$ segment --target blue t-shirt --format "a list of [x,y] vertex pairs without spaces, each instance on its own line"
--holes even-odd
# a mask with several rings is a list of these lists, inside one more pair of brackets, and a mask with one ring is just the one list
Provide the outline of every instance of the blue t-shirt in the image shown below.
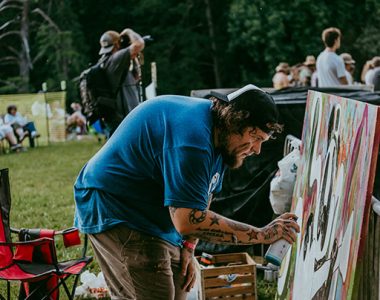
[[82,232],[93,234],[107,230],[116,225],[122,223],[131,228],[163,239],[175,245],[179,245],[182,238],[173,225],[170,216],[168,206],[206,210],[210,194],[220,191],[225,168],[220,154],[215,151],[213,143],[211,105],[210,100],[178,96],[161,96],[143,103],[133,110],[123,121],[109,140],[89,162],[82,169],[75,183],[74,190],[76,205],[75,224]]

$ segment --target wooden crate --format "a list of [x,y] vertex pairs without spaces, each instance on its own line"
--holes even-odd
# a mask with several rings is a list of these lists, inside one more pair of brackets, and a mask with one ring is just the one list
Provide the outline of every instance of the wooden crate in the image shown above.
[[[253,300],[257,299],[256,282],[256,265],[252,258],[246,253],[233,253],[231,254],[225,254],[213,255],[212,263],[215,267],[200,269],[201,277],[201,284],[202,294],[201,299],[205,300],[214,299],[242,299]],[[236,274],[236,279],[229,283],[226,277],[230,274]],[[198,262],[201,257],[197,257]]]

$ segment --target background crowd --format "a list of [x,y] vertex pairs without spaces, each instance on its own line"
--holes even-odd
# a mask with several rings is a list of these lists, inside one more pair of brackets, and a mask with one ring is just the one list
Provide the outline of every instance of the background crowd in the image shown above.
[[360,81],[355,81],[354,76],[356,62],[349,53],[342,53],[338,56],[336,52],[340,47],[342,34],[338,28],[331,27],[324,30],[322,34],[322,40],[326,48],[319,55],[317,59],[312,55],[307,56],[305,62],[296,64],[291,66],[286,62],[279,63],[275,70],[276,72],[272,79],[274,89],[280,89],[288,87],[308,86],[315,87],[331,87],[343,85],[358,85],[362,84],[372,86],[376,92],[380,89],[380,56],[376,56],[366,62],[363,66],[361,72]]

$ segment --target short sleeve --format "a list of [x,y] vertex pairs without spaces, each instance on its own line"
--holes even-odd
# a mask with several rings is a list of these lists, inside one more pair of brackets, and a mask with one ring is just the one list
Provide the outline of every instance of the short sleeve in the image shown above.
[[130,51],[129,46],[128,48],[122,49],[112,54],[107,62],[105,67],[109,80],[112,85],[113,90],[116,90],[120,84],[121,78],[125,72],[129,69],[130,63]]
[[218,173],[214,175],[215,177],[216,182],[215,184],[215,188],[211,191],[213,194],[217,194],[218,193],[222,190],[222,185],[225,171],[225,167],[222,171],[222,172],[219,176],[219,173]]
[[207,209],[208,194],[210,182],[211,158],[208,151],[199,149],[192,147],[179,147],[165,150],[162,157],[162,166],[164,182],[164,194],[165,198],[164,203],[165,206],[171,206],[189,208],[196,208],[202,210]]
[[337,77],[339,78],[346,77],[345,68],[345,66],[342,58],[340,57],[338,57],[337,66]]

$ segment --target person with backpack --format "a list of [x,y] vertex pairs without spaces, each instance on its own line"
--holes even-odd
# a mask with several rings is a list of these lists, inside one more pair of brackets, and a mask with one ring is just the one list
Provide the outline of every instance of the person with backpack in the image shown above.
[[[125,116],[139,104],[138,90],[136,86],[135,93],[131,91],[131,76],[128,75],[131,63],[144,48],[145,43],[142,37],[131,29],[128,28],[123,30],[121,34],[115,31],[110,30],[103,33],[100,39],[101,48],[99,54],[101,57],[96,65],[87,70],[82,73],[80,86],[82,102],[84,107],[84,111],[90,123],[94,123],[100,118],[103,122],[105,127],[105,131],[108,138],[112,135]],[[121,49],[121,35],[128,36],[130,42],[127,47]]]
[[76,204],[74,225],[82,232],[88,234],[98,263],[104,274],[112,299],[169,299],[184,300],[196,281],[194,253],[198,239],[228,245],[251,245],[259,243],[269,244],[283,238],[290,243],[294,243],[299,227],[294,213],[285,213],[262,228],[232,220],[216,213],[209,209],[213,195],[221,190],[224,173],[227,167],[235,169],[241,166],[247,157],[260,154],[262,144],[281,132],[283,126],[278,123],[279,113],[273,98],[267,93],[251,84],[229,94],[211,93],[211,100],[171,95],[160,96],[142,103],[129,114],[106,144],[85,164],[74,185],[74,196]]

